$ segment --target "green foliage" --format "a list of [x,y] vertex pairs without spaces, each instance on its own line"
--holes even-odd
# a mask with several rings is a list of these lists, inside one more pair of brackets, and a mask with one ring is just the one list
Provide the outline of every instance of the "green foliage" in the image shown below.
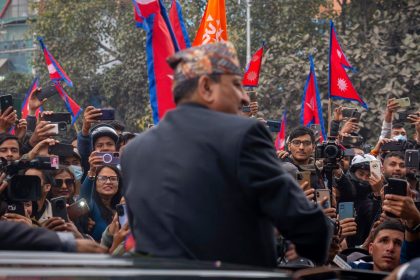
[[[362,97],[369,104],[369,111],[363,114],[363,125],[372,132],[372,140],[377,140],[386,99],[391,96],[409,96],[414,104],[419,108],[419,78],[420,58],[418,54],[419,38],[418,16],[420,8],[418,1],[403,0],[399,1],[364,0],[341,1],[344,12],[339,14],[331,9],[333,0],[293,1],[265,0],[252,0],[252,52],[265,41],[268,48],[263,65],[258,95],[262,116],[267,119],[278,119],[287,107],[289,129],[299,123],[301,97],[309,68],[308,55],[313,53],[318,83],[323,101],[324,119],[327,120],[329,18],[334,20],[342,47],[351,64],[358,69],[358,73],[349,73],[351,80]],[[73,80],[75,87],[66,90],[84,107],[91,103],[97,106],[113,106],[131,131],[142,129],[152,120],[149,102],[145,47],[145,31],[135,27],[131,0],[101,1],[50,0],[39,9],[39,15],[31,27],[31,32],[43,36],[47,46]],[[226,6],[229,38],[237,47],[241,62],[245,67],[246,41],[246,0],[226,0]],[[203,0],[180,0],[191,42],[193,41],[207,1]],[[48,73],[40,51],[35,59],[35,69],[46,82]],[[171,0],[164,0],[165,6],[169,8]],[[353,106],[347,102],[337,102]],[[36,7],[40,1],[34,1]],[[321,5],[327,8],[320,10]]]

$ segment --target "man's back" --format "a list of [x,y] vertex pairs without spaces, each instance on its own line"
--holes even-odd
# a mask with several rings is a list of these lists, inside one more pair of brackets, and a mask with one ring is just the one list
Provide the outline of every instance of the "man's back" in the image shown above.
[[[165,119],[156,127],[138,137],[129,144],[124,152],[122,163],[124,175],[124,194],[127,201],[130,217],[130,221],[136,240],[136,250],[160,257],[173,257],[206,260],[220,260],[228,262],[254,265],[271,266],[275,265],[275,253],[273,223],[277,226],[283,234],[295,242],[296,246],[308,256],[311,244],[313,250],[321,252],[313,258],[323,258],[328,241],[322,241],[328,236],[328,228],[322,212],[307,202],[305,197],[290,177],[282,171],[277,161],[269,133],[262,124],[256,121],[232,115],[212,111],[198,105],[187,104],[181,106],[166,115]],[[322,234],[323,238],[317,237],[316,234]],[[313,230],[314,224],[319,228]]]

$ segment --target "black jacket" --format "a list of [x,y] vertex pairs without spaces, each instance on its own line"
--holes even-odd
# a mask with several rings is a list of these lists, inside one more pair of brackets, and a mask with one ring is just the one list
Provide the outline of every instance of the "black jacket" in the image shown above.
[[330,241],[331,229],[321,209],[309,203],[303,193],[290,175],[283,171],[277,159],[270,134],[261,122],[233,115],[212,111],[199,105],[185,104],[168,113],[157,126],[138,136],[127,145],[122,156],[122,169],[124,181],[124,188],[123,192],[127,202],[130,225],[136,240],[136,250],[153,256],[183,258],[202,260],[221,260],[227,262],[263,266],[276,266],[276,257],[273,224],[277,227],[282,234],[296,245],[298,253],[317,262],[324,262]]

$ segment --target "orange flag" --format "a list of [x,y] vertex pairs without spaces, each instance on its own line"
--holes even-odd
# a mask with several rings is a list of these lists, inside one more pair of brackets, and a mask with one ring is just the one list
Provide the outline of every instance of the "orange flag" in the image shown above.
[[209,0],[205,11],[199,28],[195,39],[192,46],[197,46],[209,43],[222,42],[228,40],[226,19],[225,4],[225,0]]

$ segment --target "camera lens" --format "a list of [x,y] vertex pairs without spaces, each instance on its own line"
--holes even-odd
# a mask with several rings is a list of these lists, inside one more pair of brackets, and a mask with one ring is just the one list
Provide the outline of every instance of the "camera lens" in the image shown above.
[[103,157],[103,162],[106,163],[111,163],[113,158],[111,154],[107,153],[108,154],[104,154]]
[[339,154],[338,147],[337,147],[334,145],[328,145],[325,147],[325,151],[324,151],[327,158],[337,158]]

